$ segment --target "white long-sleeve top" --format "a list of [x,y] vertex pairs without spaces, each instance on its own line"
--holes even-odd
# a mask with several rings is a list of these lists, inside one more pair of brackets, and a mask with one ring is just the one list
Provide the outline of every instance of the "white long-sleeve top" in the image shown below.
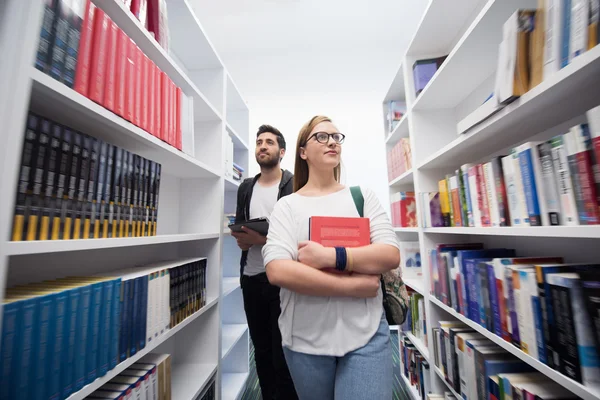
[[[293,351],[317,355],[342,356],[367,344],[377,330],[383,313],[381,289],[375,298],[366,299],[349,297],[327,297],[302,295],[281,287],[280,295],[281,311],[279,322],[283,345]],[[309,239],[309,218],[313,216],[358,217],[359,215],[348,187],[337,192],[320,197],[308,197],[294,193],[279,200],[271,215],[267,242],[263,248],[263,254],[265,265],[274,260],[298,260],[298,243]],[[398,248],[397,238],[386,213],[373,192],[368,189],[362,189],[364,200],[364,216],[370,219],[370,233],[371,243],[389,244]]]

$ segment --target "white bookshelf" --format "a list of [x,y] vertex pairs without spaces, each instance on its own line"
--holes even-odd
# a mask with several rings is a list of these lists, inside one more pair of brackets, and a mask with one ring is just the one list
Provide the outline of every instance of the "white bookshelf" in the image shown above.
[[[410,138],[413,168],[389,183],[390,194],[400,191],[429,192],[438,190],[438,181],[464,164],[484,162],[526,141],[549,139],[581,121],[583,114],[589,109],[600,104],[600,46],[594,47],[499,112],[463,133],[459,131],[458,123],[483,103],[493,89],[499,42],[502,32],[502,25],[517,8],[535,8],[536,0],[473,0],[457,2],[430,0],[405,55],[383,100],[384,122],[387,100],[407,101],[407,112],[391,134],[384,130],[384,140],[387,151],[402,137]],[[406,335],[430,362],[432,389],[436,394],[454,390],[445,383],[442,372],[433,363],[434,348],[431,329],[441,320],[457,319],[471,327],[537,370],[583,399],[600,399],[600,388],[584,386],[552,369],[456,312],[430,295],[430,284],[428,251],[440,243],[482,242],[486,248],[499,247],[516,248],[518,256],[562,256],[566,262],[597,262],[600,252],[597,242],[600,237],[600,226],[546,226],[485,228],[460,227],[448,228],[395,228],[400,240],[419,240],[423,267],[423,278],[406,278],[405,284],[424,296],[428,342],[427,346],[411,334]],[[444,62],[419,96],[415,95],[412,66],[416,60],[436,57],[448,55]],[[417,200],[417,218],[421,220],[421,204]]]
[[[207,257],[207,305],[107,373],[71,396],[70,400],[83,399],[148,353],[157,352],[172,354],[172,395],[174,400],[195,400],[214,376],[217,381],[217,398],[237,398],[243,390],[248,374],[248,335],[239,283],[239,254],[232,255],[232,238],[223,232],[223,212],[232,207],[239,182],[224,178],[224,138],[228,135],[236,142],[234,161],[248,171],[248,107],[198,20],[202,9],[194,9],[187,0],[167,0],[171,42],[169,51],[163,50],[119,0],[93,0],[141,49],[183,92],[194,99],[194,156],[179,151],[43,73],[33,67],[42,20],[43,0],[5,0],[0,7],[0,48],[4,60],[0,65],[0,117],[4,131],[0,138],[0,228],[0,300],[4,295],[4,289],[14,285],[73,275],[89,275],[160,261]],[[10,234],[26,119],[29,110],[162,164],[157,236],[150,237],[54,241],[10,242]]]

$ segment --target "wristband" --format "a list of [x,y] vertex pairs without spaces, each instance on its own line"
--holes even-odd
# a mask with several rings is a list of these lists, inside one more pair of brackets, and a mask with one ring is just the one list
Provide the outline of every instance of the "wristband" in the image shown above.
[[336,267],[335,265],[336,270],[340,271],[344,271],[346,269],[347,261],[347,256],[346,249],[343,247],[335,247],[336,255]]

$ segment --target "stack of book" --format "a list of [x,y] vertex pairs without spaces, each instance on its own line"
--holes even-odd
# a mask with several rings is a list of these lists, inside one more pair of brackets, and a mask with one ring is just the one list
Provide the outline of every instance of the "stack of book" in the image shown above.
[[431,295],[443,303],[543,363],[563,374],[585,385],[600,382],[600,360],[598,352],[600,348],[600,331],[591,327],[598,326],[598,304],[600,281],[599,264],[590,263],[576,264],[564,264],[562,257],[517,257],[515,250],[506,248],[484,249],[481,243],[465,243],[461,244],[440,244],[430,252]]
[[412,158],[409,138],[401,138],[393,147],[392,149],[388,151],[387,158],[388,180],[390,182],[412,168]]
[[235,163],[233,163],[233,179],[236,181],[241,181],[243,177],[244,168]]
[[407,109],[406,102],[393,100],[390,100],[387,104],[387,134],[391,134],[406,113]]
[[428,393],[432,392],[432,384],[429,364],[425,358],[417,349],[407,336],[400,339],[400,363],[401,373],[404,377],[406,382],[416,391],[421,399],[425,399]]
[[424,211],[422,222],[425,227],[493,227],[516,226],[581,225],[600,225],[600,136],[600,106],[587,112],[588,123],[575,126],[566,133],[545,141],[525,143],[512,149],[509,155],[496,157],[483,164],[464,164],[453,174],[440,181],[438,192],[421,193],[421,199]]
[[[54,0],[46,2],[38,50],[35,62],[36,68],[46,73],[107,109],[177,149],[182,150],[182,113],[186,114],[186,120],[191,119],[190,108],[181,103],[187,101],[180,88],[144,54],[136,44],[99,8],[89,0]],[[145,19],[145,0],[136,0],[130,4],[137,17]],[[156,32],[165,31],[164,26]],[[160,0],[149,3],[164,3]]]
[[415,198],[415,192],[407,192],[400,191],[390,195],[391,203],[391,215],[392,225],[395,227],[417,227],[416,203]]
[[434,351],[434,362],[448,385],[465,399],[504,399],[508,398],[559,399],[573,399],[578,398],[564,388],[541,373],[533,372],[532,367],[518,359],[508,352],[465,325],[456,321],[440,321],[439,326],[432,328]]
[[568,65],[577,57],[599,44],[599,31],[600,3],[596,0],[557,0],[555,1],[540,1],[541,8],[534,10],[517,10],[503,25],[503,39],[500,44],[494,92],[480,107],[458,123],[457,129],[459,135],[489,117],[557,72]]
[[161,165],[125,150],[84,134],[40,116],[30,113],[28,117],[22,153],[12,234],[12,241],[31,240],[55,240],[151,236],[156,235],[161,173]]
[[0,376],[0,398],[51,398],[64,399],[113,369],[116,365],[139,352],[206,304],[206,259],[201,258],[183,261],[162,263],[150,266],[136,267],[89,277],[69,277],[8,288],[3,307],[2,344],[0,354],[3,364]]
[[409,310],[405,321],[401,328],[402,332],[410,332],[415,338],[420,339],[426,349],[428,341],[427,339],[426,318],[424,302],[424,298],[421,294],[414,292],[407,288],[409,296]]
[[135,399],[142,399],[171,400],[171,358],[169,354],[158,354],[150,353],[115,377],[88,396],[87,399],[101,399],[112,400]]

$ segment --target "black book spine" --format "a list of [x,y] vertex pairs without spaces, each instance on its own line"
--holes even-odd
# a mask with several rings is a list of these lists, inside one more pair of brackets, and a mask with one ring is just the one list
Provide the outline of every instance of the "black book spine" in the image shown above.
[[30,193],[32,192],[32,173],[35,168],[37,145],[37,132],[39,121],[39,117],[30,113],[27,120],[27,124],[21,158],[21,163],[18,183],[14,217],[13,221],[12,240],[17,241],[23,240],[27,232],[31,199]]
[[119,237],[126,237],[126,231],[125,227],[128,226],[129,210],[129,204],[127,195],[128,189],[128,180],[129,162],[130,154],[127,150],[123,150],[122,158],[121,177],[121,190],[120,199],[121,201],[119,213]]
[[69,26],[69,21],[68,16],[70,9],[69,9],[67,0],[58,0],[58,4],[56,9],[55,20],[53,27],[53,40],[50,61],[50,77],[61,81],[65,63]]
[[582,377],[576,337],[575,332],[573,314],[569,289],[561,286],[550,284],[550,289],[552,294],[553,310],[555,314],[555,320],[557,325],[558,351],[560,354],[560,372],[572,379],[582,383]]
[[[56,176],[56,181],[54,199],[55,203],[54,210],[54,215],[52,219],[52,226],[51,239],[54,240],[62,239],[62,214],[65,192],[69,174],[69,168],[71,161],[71,156],[70,137],[64,127],[61,127],[60,132],[60,160]],[[54,129],[58,129],[58,124],[55,124]]]
[[144,202],[144,236],[151,236],[150,231],[150,213],[152,197],[152,182],[154,173],[153,168],[153,162],[146,159],[145,185]]
[[596,342],[596,348],[600,350],[600,274],[596,273],[587,274],[586,272],[581,274],[582,280],[582,290],[584,299],[594,334],[594,338]]
[[38,127],[36,161],[36,165],[33,177],[33,185],[31,209],[29,216],[29,222],[27,236],[27,240],[39,240],[40,234],[42,211],[44,204],[43,191],[45,182],[44,179],[46,175],[47,162],[48,156],[52,122],[43,117]]
[[101,142],[99,147],[98,166],[98,178],[96,184],[96,192],[94,201],[92,207],[93,234],[93,238],[100,238],[102,233],[101,226],[102,222],[101,215],[103,194],[105,188],[106,170],[108,147],[109,145],[105,142]]
[[132,179],[132,184],[131,217],[130,221],[131,225],[131,236],[134,237],[138,236],[137,230],[138,214],[137,206],[138,202],[139,192],[139,171],[140,157],[134,154],[132,166],[133,170]]
[[73,239],[82,239],[84,235],[85,227],[86,197],[89,184],[89,180],[90,158],[92,141],[90,137],[80,133],[81,137],[81,143],[80,178],[78,182],[76,198],[76,203],[73,234]]
[[36,68],[44,72],[48,72],[51,58],[53,36],[53,27],[57,10],[58,0],[44,0],[44,7],[40,37],[35,63]]
[[133,227],[132,223],[133,219],[133,214],[132,199],[134,187],[133,186],[133,181],[134,161],[135,155],[131,153],[128,153],[128,157],[126,177],[127,193],[126,198],[126,202],[125,206],[126,210],[125,237],[129,237],[133,236]]
[[101,234],[102,238],[108,238],[110,227],[110,222],[111,214],[110,209],[111,205],[110,201],[112,194],[111,194],[114,163],[114,156],[115,146],[107,144],[106,166],[104,186],[100,211],[100,218],[102,229]]
[[80,173],[81,159],[82,137],[78,132],[70,130],[72,153],[69,178],[69,182],[67,186],[67,200],[66,208],[63,204],[64,217],[63,222],[64,229],[63,234],[63,239],[73,239],[73,227],[75,216],[75,210],[77,209],[76,198],[79,179],[81,179]]
[[[55,216],[60,213],[56,208],[57,202],[58,180],[62,153],[61,150],[62,128],[59,124],[54,123],[52,126],[50,139],[49,154],[46,170],[44,193],[44,208],[42,214],[42,219],[40,235],[41,240],[53,239],[53,232],[55,229]],[[60,218],[58,218],[58,224],[57,231],[60,227]]]
[[482,326],[491,331],[494,332],[493,327],[493,314],[491,310],[490,298],[489,293],[489,288],[488,269],[486,263],[477,263],[479,281],[480,285],[481,295],[483,302],[482,306],[485,313],[480,315],[480,321],[478,321]]
[[157,235],[157,223],[158,219],[159,199],[160,188],[161,176],[161,165],[157,163],[156,166],[155,189],[154,187],[153,216],[154,223],[153,230],[153,235]]
[[144,207],[145,185],[145,168],[146,160],[140,156],[138,157],[139,163],[137,166],[138,170],[137,178],[138,180],[138,194],[136,206],[137,210],[137,236],[141,237],[144,236],[143,230],[144,216]]
[[68,193],[72,170],[71,166],[73,157],[73,133],[70,129],[65,127],[63,130],[62,141],[62,150],[63,156],[61,159],[58,190],[57,195],[60,200],[58,205],[60,210],[59,217],[59,230],[57,239],[68,239],[65,235],[69,204]]
[[89,149],[89,163],[87,180],[88,182],[85,197],[83,204],[84,208],[83,219],[83,239],[89,239],[93,232],[92,232],[94,213],[94,198],[97,188],[96,189],[99,167],[99,153],[100,141],[91,137],[84,138],[87,142],[85,147]]
[[120,223],[120,206],[121,184],[122,159],[124,151],[120,148],[115,148],[114,159],[114,163],[112,183],[113,185],[111,192],[110,205],[109,209],[110,213],[109,218],[109,237],[118,238],[118,230]]
[[68,27],[66,49],[64,66],[63,81],[67,86],[72,88],[74,85],[77,63],[80,38],[86,4],[86,0],[71,0],[71,4],[68,16],[69,25]]

